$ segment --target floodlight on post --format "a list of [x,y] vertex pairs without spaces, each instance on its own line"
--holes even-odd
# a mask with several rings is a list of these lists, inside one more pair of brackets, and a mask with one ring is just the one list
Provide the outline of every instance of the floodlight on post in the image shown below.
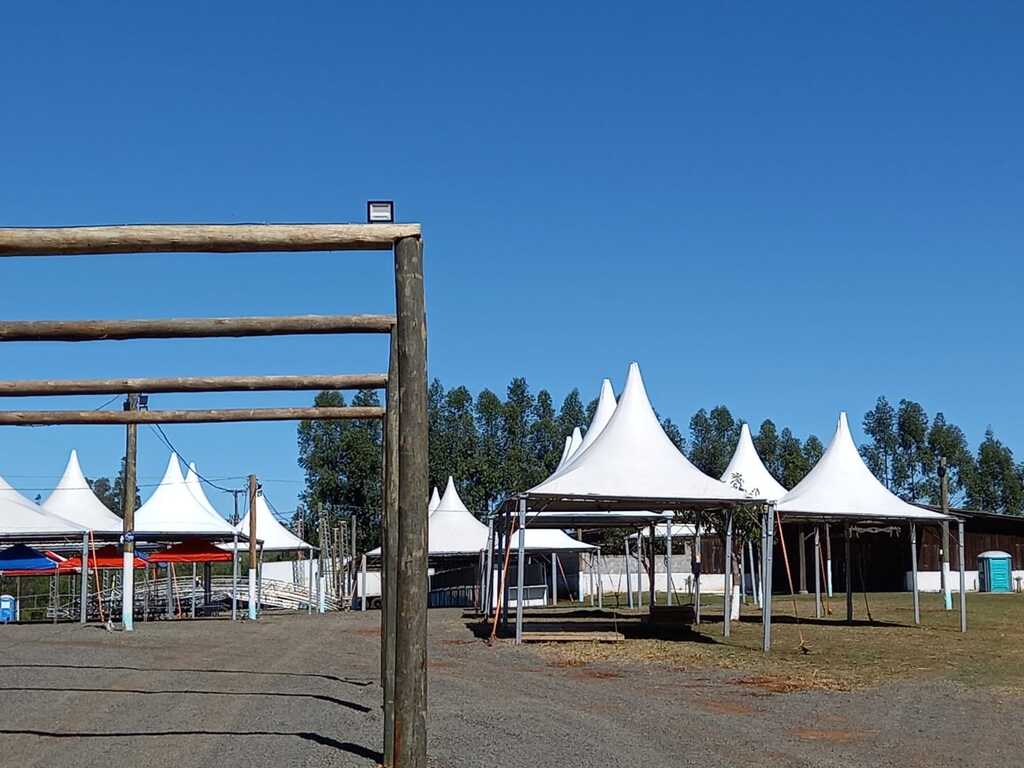
[[394,223],[395,219],[394,212],[394,201],[387,201],[377,200],[377,201],[367,201],[367,223],[371,224],[380,223]]

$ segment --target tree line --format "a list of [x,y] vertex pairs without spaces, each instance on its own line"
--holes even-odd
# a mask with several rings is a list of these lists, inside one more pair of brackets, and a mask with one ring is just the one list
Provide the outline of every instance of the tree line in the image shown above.
[[[558,406],[548,390],[532,392],[525,378],[513,378],[502,396],[486,388],[474,395],[465,385],[446,389],[437,378],[431,383],[428,395],[430,484],[442,489],[449,474],[457,480],[459,492],[469,509],[479,514],[496,506],[506,495],[528,488],[546,478],[557,466],[567,437],[575,427],[586,428],[596,408],[597,399],[585,403],[578,389],[573,389]],[[1024,514],[1024,464],[1016,464],[1012,452],[989,430],[976,450],[971,450],[962,430],[938,412],[930,419],[921,404],[903,398],[895,408],[882,396],[862,419],[867,439],[859,449],[870,470],[892,491],[908,501],[939,504],[939,457],[948,459],[952,504],[1011,514]],[[375,542],[379,540],[382,424],[376,421],[301,422],[298,427],[299,464],[305,472],[305,487],[296,517],[303,519],[307,531],[315,530],[316,510],[322,508],[331,520],[357,515],[359,527]],[[690,417],[686,436],[671,418],[660,418],[667,434],[693,464],[712,477],[722,476],[735,448],[743,421],[722,404],[708,410],[700,409]],[[820,458],[825,446],[816,434],[801,438],[768,418],[751,430],[755,445],[768,470],[788,489],[796,485]],[[319,392],[313,404],[334,407],[347,402],[340,392]],[[361,391],[352,396],[351,405],[380,405],[376,391]]]

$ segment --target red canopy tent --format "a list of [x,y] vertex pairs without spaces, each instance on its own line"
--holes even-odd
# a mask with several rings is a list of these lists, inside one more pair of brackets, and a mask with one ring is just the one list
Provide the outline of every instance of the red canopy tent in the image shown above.
[[[93,551],[89,553],[88,566],[90,570],[102,570],[107,569],[122,570],[124,562],[123,555],[118,546],[108,545]],[[58,572],[64,573],[81,570],[81,556],[74,556],[57,563]],[[135,555],[133,563],[134,569],[141,569],[146,567],[146,561]]]
[[179,543],[164,551],[154,553],[149,556],[149,562],[154,564],[159,563],[195,563],[228,562],[232,561],[233,557],[231,553],[218,548],[209,542],[199,539],[191,539]]

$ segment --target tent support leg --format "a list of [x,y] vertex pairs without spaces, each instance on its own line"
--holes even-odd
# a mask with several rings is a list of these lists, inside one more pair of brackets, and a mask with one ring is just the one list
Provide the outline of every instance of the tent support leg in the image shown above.
[[664,556],[666,580],[666,605],[671,607],[673,603],[672,572],[672,522],[666,523],[666,531],[665,556]]
[[826,580],[826,593],[827,597],[832,598],[834,594],[833,587],[833,572],[831,546],[830,525],[826,522],[824,525],[825,538]]
[[522,644],[523,626],[523,609],[524,597],[523,597],[525,574],[526,498],[520,498],[518,505],[518,522],[519,526],[518,539],[517,584],[517,594],[515,640],[516,645]]
[[364,613],[368,608],[367,584],[367,561],[366,556],[364,553],[361,558],[361,609]]
[[723,636],[727,638],[731,636],[732,603],[733,599],[732,559],[733,541],[733,511],[729,510],[726,514],[724,582],[724,597]]
[[814,575],[815,597],[815,617],[821,620],[823,612],[821,586],[821,557],[820,526],[816,524],[813,531],[814,541]]
[[696,625],[700,625],[701,621],[701,582],[702,560],[701,550],[702,548],[702,516],[699,511],[696,516],[696,526],[694,546],[694,590],[695,612],[695,621]]
[[910,521],[909,524],[912,572],[912,591],[913,597],[914,619],[915,625],[920,625],[921,621],[918,585],[917,539],[916,532],[916,525],[914,521]]
[[763,539],[762,564],[763,572],[762,576],[763,628],[762,646],[765,654],[769,653],[771,649],[772,595],[772,563],[774,540],[774,505],[768,505],[762,515],[762,533]]
[[631,554],[628,536],[624,538],[624,549],[625,555],[624,559],[627,596],[627,604],[630,609],[634,608],[634,598],[631,579],[631,571],[629,561]]
[[960,585],[960,631],[965,634],[967,630],[966,593],[965,558],[964,525],[963,520],[958,520],[958,553]]
[[87,624],[88,590],[88,578],[89,574],[88,553],[88,533],[84,533],[82,539],[81,560],[82,564],[81,571],[80,592],[80,614],[79,619],[81,624]]
[[847,616],[846,620],[848,624],[852,624],[853,620],[853,590],[852,567],[853,569],[851,550],[852,550],[851,539],[851,531],[849,522],[844,522],[844,530],[846,569],[846,610]]
[[653,613],[656,602],[656,586],[655,582],[656,574],[655,543],[656,535],[656,528],[652,523],[649,527],[648,545],[649,565],[648,569],[649,583],[648,589],[649,595],[649,613]]
[[195,562],[192,566],[191,601],[191,606],[190,613],[193,620],[196,616],[196,589],[197,567]]
[[551,592],[551,607],[557,607],[557,586],[558,588],[557,578],[558,558],[557,553],[553,552],[551,554],[551,583],[552,587]]

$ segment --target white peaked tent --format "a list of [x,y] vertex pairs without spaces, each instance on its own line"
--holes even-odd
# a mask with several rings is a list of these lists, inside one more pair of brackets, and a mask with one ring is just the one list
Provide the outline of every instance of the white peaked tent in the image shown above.
[[166,536],[181,535],[207,535],[213,537],[232,538],[236,532],[230,523],[214,511],[207,500],[205,505],[189,487],[182,475],[177,453],[171,453],[163,479],[149,498],[135,513],[135,529],[142,539],[145,534]]
[[36,538],[71,537],[80,538],[86,531],[85,527],[58,515],[46,511],[40,506],[18,492],[0,476],[0,540],[11,540]]
[[[619,403],[607,424],[587,449],[574,455],[564,468],[527,492],[527,497],[544,497],[556,503],[558,499],[601,506],[606,502],[634,505],[641,501],[645,507],[652,502],[662,502],[662,508],[731,505],[746,499],[745,494],[718,480],[706,475],[691,464],[666,435],[651,405],[637,364],[632,362]],[[546,508],[552,508],[554,503],[545,503]]]
[[439,492],[436,486],[433,489],[431,497],[428,504],[428,516],[432,514],[440,504],[441,501]]
[[446,488],[438,506],[430,517],[428,523],[428,552],[429,556],[476,555],[487,546],[488,528],[469,512],[459,496],[452,477],[449,477]]
[[[279,521],[270,508],[263,494],[258,491],[254,504],[256,512],[256,536],[261,545],[263,551],[286,551],[313,550],[314,548],[293,533]],[[237,527],[240,534],[246,534],[249,530],[249,516],[248,511]],[[232,545],[225,545],[230,550]]]
[[777,511],[789,517],[842,518],[885,521],[889,519],[929,521],[939,522],[950,519],[940,513],[927,510],[904,501],[885,488],[864,464],[850,433],[846,413],[842,411],[832,440],[819,461],[798,485],[779,499],[776,505]]
[[722,481],[730,485],[738,481],[741,489],[752,496],[773,501],[780,499],[787,493],[786,489],[773,477],[764,465],[756,450],[747,424],[743,422],[737,446],[728,466],[721,477]]
[[583,442],[583,436],[579,427],[575,427],[571,435],[567,440],[567,446],[564,452],[562,462],[556,470],[558,472],[572,462],[574,456],[578,455],[579,449]]
[[565,439],[565,443],[561,457],[555,471],[558,472],[566,463],[572,449],[572,437],[568,435]]
[[72,450],[64,472],[56,487],[42,505],[43,511],[61,517],[98,534],[120,534],[123,530],[123,521],[103,504],[92,491],[80,467],[77,451]]

